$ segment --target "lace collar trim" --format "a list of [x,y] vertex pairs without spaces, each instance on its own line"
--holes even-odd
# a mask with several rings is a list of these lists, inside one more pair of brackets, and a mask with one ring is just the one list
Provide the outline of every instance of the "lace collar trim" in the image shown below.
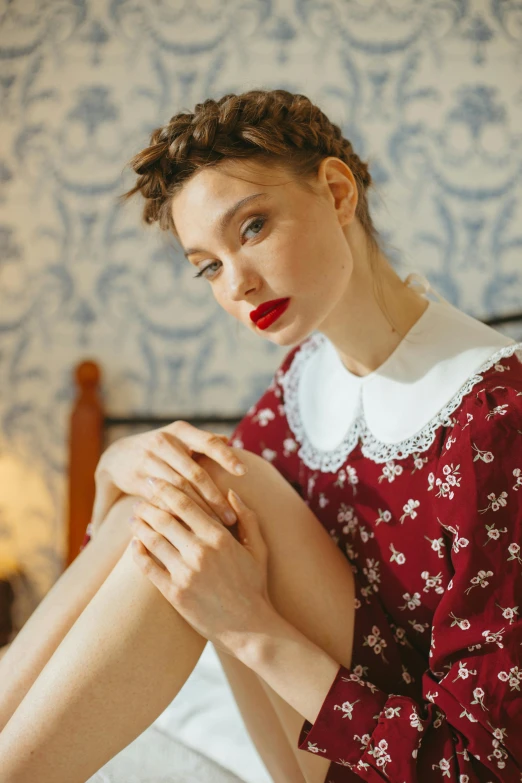
[[[355,376],[345,368],[332,344],[323,334],[316,332],[303,342],[281,380],[284,391],[284,407],[289,426],[300,446],[298,455],[309,468],[327,472],[336,472],[360,441],[362,454],[378,464],[426,451],[434,441],[437,428],[450,425],[450,417],[473,387],[483,379],[483,374],[501,360],[514,354],[522,361],[522,345],[460,311],[440,297],[441,303],[429,301],[429,307],[381,367],[364,377]],[[339,432],[344,434],[339,443]]]

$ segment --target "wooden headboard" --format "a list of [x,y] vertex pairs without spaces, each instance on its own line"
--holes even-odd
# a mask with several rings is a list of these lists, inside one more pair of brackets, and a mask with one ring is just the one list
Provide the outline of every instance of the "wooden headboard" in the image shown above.
[[[212,415],[190,417],[174,414],[161,417],[153,417],[136,415],[128,417],[112,417],[105,411],[101,391],[101,368],[95,361],[85,360],[76,365],[74,373],[77,391],[70,419],[68,492],[68,546],[66,567],[74,560],[83,541],[86,529],[91,517],[95,492],[95,470],[100,457],[107,445],[110,431],[118,428],[127,428],[127,435],[133,430],[155,429],[181,418],[199,428],[230,435],[245,413],[232,417]],[[522,313],[493,317],[483,322],[494,327],[520,327],[520,335],[513,339],[522,340]]]

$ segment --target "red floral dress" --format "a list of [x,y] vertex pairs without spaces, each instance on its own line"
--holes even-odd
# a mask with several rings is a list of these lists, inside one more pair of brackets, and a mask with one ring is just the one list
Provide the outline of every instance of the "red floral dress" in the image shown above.
[[344,461],[314,468],[301,443],[299,426],[289,420],[287,372],[310,337],[288,352],[267,389],[238,425],[228,443],[263,456],[293,485],[346,557],[356,580],[354,644],[351,669],[340,665],[313,725],[304,719],[297,748],[331,760],[325,783],[365,780],[401,783],[522,781],[522,622],[522,362],[514,347],[501,350],[463,385],[452,409],[432,421],[418,449],[399,457],[369,456],[359,430]]
[[343,552],[354,570],[356,585],[354,646],[350,670],[341,665],[313,725],[304,719],[297,747],[332,760],[324,783],[358,780],[405,782],[452,781],[466,783],[522,780],[522,621],[522,364],[515,355],[501,359],[481,375],[443,426],[438,427],[429,449],[379,464],[363,454],[359,442],[335,473],[308,468],[299,456],[299,446],[286,414],[283,380],[302,344],[289,351],[267,390],[236,428],[229,442],[268,459],[297,490]]

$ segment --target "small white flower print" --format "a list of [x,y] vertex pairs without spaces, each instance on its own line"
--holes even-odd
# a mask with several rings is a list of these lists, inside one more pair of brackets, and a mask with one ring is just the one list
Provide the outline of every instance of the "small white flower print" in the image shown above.
[[504,608],[499,605],[501,604],[495,603],[495,605],[502,609],[502,614],[504,618],[509,620],[511,625],[515,621],[515,617],[519,614],[518,612],[519,606],[512,607],[508,607]]
[[372,633],[367,636],[363,636],[363,646],[367,646],[371,647],[376,655],[380,654],[383,661],[388,662],[384,655],[383,650],[388,645],[385,639],[381,638],[381,633],[379,628],[375,624],[372,628]]
[[420,606],[420,593],[416,592],[411,596],[407,591],[402,597],[407,602],[403,606],[399,606],[399,609],[404,610],[407,608],[413,610],[418,606]]
[[340,710],[344,713],[342,716],[343,719],[347,717],[351,720],[353,715],[354,705],[361,700],[356,700],[355,702],[351,703],[347,701],[340,705],[334,705],[333,710]]
[[430,491],[434,489],[435,485],[435,476],[433,472],[430,472],[428,476],[428,490],[426,491]]
[[381,522],[385,522],[386,523],[390,522],[392,518],[392,513],[388,510],[384,510],[378,509],[379,516],[378,517],[375,522],[376,526],[377,525]]
[[503,627],[499,632],[494,632],[487,630],[481,633],[485,638],[485,643],[495,643],[500,647],[498,648],[503,648],[502,638],[502,634],[505,629]]
[[385,774],[386,764],[391,761],[391,756],[387,753],[388,745],[387,741],[385,739],[381,739],[374,748],[368,750],[368,754],[373,756],[376,760],[377,767],[382,767]]
[[500,741],[495,738],[492,740],[493,752],[486,757],[491,761],[495,760],[498,768],[500,769],[504,769],[506,765],[505,759],[509,758],[506,750],[500,746]]
[[480,704],[483,710],[488,710],[483,701],[485,694],[482,688],[476,687],[473,692],[474,699],[469,703],[474,704]]
[[522,488],[522,470],[519,468],[517,468],[513,470],[513,476],[515,476],[516,480],[516,482],[514,486],[513,484],[513,489],[518,492],[518,489]]
[[443,758],[439,761],[439,764],[432,764],[432,769],[440,769],[442,772],[442,776],[451,777],[450,770],[450,761],[453,757],[452,755],[449,759]]
[[420,502],[417,500],[410,499],[403,507],[404,514],[400,518],[400,522],[403,523],[405,518],[409,516],[413,519],[415,519],[417,515],[415,509],[420,506]]
[[511,556],[506,560],[510,560],[517,559],[522,565],[522,560],[520,557],[520,544],[513,542],[508,546],[508,550]]
[[501,533],[507,533],[507,527],[497,529],[494,522],[490,525],[486,525],[487,535],[488,537],[486,541],[483,545],[484,546],[492,540],[498,540]]
[[287,457],[294,453],[297,450],[298,446],[297,442],[292,438],[286,438],[283,442],[283,453],[285,457]]
[[470,580],[471,586],[465,590],[466,594],[467,594],[475,587],[479,585],[484,588],[489,584],[488,578],[493,576],[493,571],[488,571],[480,570],[477,575]]
[[265,408],[259,410],[255,415],[252,420],[258,422],[261,427],[266,427],[269,423],[275,419],[275,413],[269,408]]
[[494,460],[494,456],[491,452],[480,450],[473,442],[472,447],[477,453],[473,460],[475,463],[478,459],[486,463],[490,463]]
[[354,513],[354,508],[342,502],[337,513],[337,520],[339,523],[346,522],[342,529],[344,534],[354,534],[358,524],[358,520]]
[[377,587],[381,580],[380,573],[380,562],[374,559],[366,558],[366,566],[362,567],[362,572],[364,573],[373,589],[374,592],[378,592],[379,588]]
[[351,466],[346,466],[347,476],[348,482],[353,486],[353,493],[355,497],[357,490],[356,485],[360,482],[355,468]]
[[455,527],[448,525],[444,525],[437,516],[437,520],[441,526],[450,532],[454,535],[452,546],[452,550],[457,554],[460,548],[464,548],[469,545],[469,540],[463,537],[459,537],[459,527],[457,524]]
[[370,736],[369,734],[365,734],[361,736],[355,734],[353,738],[361,743],[361,748],[359,749],[363,750],[366,748],[370,741]]
[[425,585],[423,588],[423,592],[429,592],[429,590],[433,588],[437,594],[444,594],[444,588],[442,585],[442,572],[440,572],[436,575],[430,575],[428,571],[423,571],[421,574],[421,578],[425,580]]
[[261,453],[261,455],[266,461],[271,462],[277,457],[277,452],[273,450],[268,448],[264,448]]
[[465,661],[459,661],[459,668],[457,676],[453,681],[454,682],[459,678],[463,679],[467,679],[471,675],[477,675],[477,670],[467,669],[468,663]]
[[456,624],[463,630],[468,630],[470,627],[470,621],[465,618],[457,618],[452,611],[450,615],[453,619],[453,623],[452,621],[450,628]]
[[476,718],[469,712],[465,709],[462,712],[459,717],[465,717],[471,722],[478,722]]
[[437,539],[431,539],[427,536],[424,536],[425,539],[429,541],[431,545],[431,549],[436,552],[439,558],[443,558],[444,556],[442,550],[445,545],[444,539],[442,537]]
[[325,507],[329,504],[330,500],[326,497],[324,493],[321,492],[319,495],[318,504],[320,508],[324,508]]
[[395,479],[397,477],[403,473],[403,467],[400,465],[395,465],[395,461],[389,461],[383,468],[382,475],[378,477],[379,484],[382,480],[387,479],[389,483],[392,483]]
[[504,416],[507,412],[508,404],[504,404],[504,405],[497,406],[489,412],[486,416],[486,420],[488,420],[494,416],[499,415]]
[[384,712],[386,720],[387,719],[391,719],[395,717],[400,717],[400,710],[403,708],[400,706],[396,707],[391,707],[385,708]]
[[365,526],[360,526],[359,530],[361,538],[361,540],[365,543],[371,538],[372,538],[376,537],[373,531],[367,531]]
[[390,545],[390,547],[392,554],[390,558],[390,562],[397,562],[397,564],[402,565],[406,562],[406,558],[404,554],[396,550],[392,542]]
[[435,704],[435,700],[438,696],[439,694],[436,690],[432,695],[432,693],[428,691],[426,694],[426,699],[431,702]]
[[420,718],[414,708],[413,710],[409,717],[410,721],[410,724],[412,728],[417,728],[418,731],[423,731],[423,727]]
[[436,497],[443,497],[453,499],[454,495],[453,487],[460,487],[461,476],[459,474],[460,464],[454,466],[452,462],[450,465],[445,465],[443,468],[443,473],[446,479],[437,478],[435,483],[439,490]]
[[507,505],[507,501],[508,493],[503,490],[497,498],[494,493],[490,493],[487,497],[490,502],[488,506],[483,509],[479,509],[479,513],[485,513],[490,510],[494,511],[498,511],[501,507],[505,507]]
[[473,415],[469,413],[466,414],[467,422],[462,429],[463,430],[470,425],[470,424],[473,419]]
[[520,691],[520,684],[522,680],[522,670],[519,670],[518,666],[510,668],[509,672],[504,671],[498,672],[498,679],[504,682],[509,682],[510,688],[512,690],[516,690]]
[[412,626],[414,630],[420,633],[422,633],[426,630],[430,628],[430,625],[427,623],[419,623],[418,621],[414,620],[408,620],[408,623]]
[[308,751],[309,751],[316,754],[319,753],[326,753],[326,749],[320,749],[317,747],[317,743],[313,743],[309,741],[307,742],[308,746]]
[[454,442],[455,444],[456,440],[456,437],[453,437],[449,436],[446,442],[446,451],[450,449]]
[[407,668],[404,664],[401,664],[402,668],[402,679],[408,684],[415,682],[415,678],[410,674]]
[[350,484],[353,488],[353,494],[355,495],[357,491],[356,486],[359,482],[356,469],[354,467],[347,465],[346,467],[339,470],[334,486],[337,486],[343,489],[346,483]]
[[421,457],[420,452],[416,452],[412,454],[413,458],[414,467],[411,472],[412,476],[417,470],[421,470],[428,461],[428,457]]

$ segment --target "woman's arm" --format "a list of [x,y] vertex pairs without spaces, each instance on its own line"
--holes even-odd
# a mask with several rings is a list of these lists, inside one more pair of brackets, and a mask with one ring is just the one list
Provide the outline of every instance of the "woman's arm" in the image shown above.
[[96,535],[59,578],[21,629],[0,660],[0,732],[6,724],[68,631],[100,587],[121,556],[131,537],[131,532],[126,521],[131,514],[136,497],[125,495],[113,505]]

